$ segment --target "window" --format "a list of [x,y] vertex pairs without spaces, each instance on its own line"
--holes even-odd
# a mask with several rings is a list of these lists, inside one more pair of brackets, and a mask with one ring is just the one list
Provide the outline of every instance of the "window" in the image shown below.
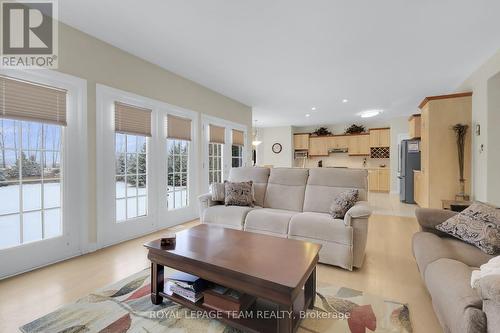
[[232,167],[242,167],[243,165],[243,147],[239,145],[232,145]]
[[222,161],[223,155],[222,157],[223,144],[215,143],[209,143],[209,152],[208,156],[209,162],[209,169],[208,167],[209,175],[209,184],[216,182],[222,182]]
[[62,164],[62,149],[63,141],[62,126],[30,121],[0,119],[0,248],[5,248],[62,235]]
[[145,136],[120,133],[115,133],[115,137],[116,157],[115,155],[116,170],[115,174],[116,180],[116,221],[121,222],[130,219],[147,215],[147,139]]
[[167,139],[167,154],[168,158],[167,165],[168,169],[167,180],[167,202],[168,210],[183,208],[189,206],[189,188],[188,186],[189,182],[188,175],[189,141],[173,139]]

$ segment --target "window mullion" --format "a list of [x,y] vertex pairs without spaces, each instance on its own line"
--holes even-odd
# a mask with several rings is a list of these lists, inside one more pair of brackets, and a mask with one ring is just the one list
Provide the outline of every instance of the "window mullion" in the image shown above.
[[19,125],[18,136],[19,143],[18,168],[18,173],[19,195],[19,205],[20,211],[19,215],[20,227],[20,244],[24,244],[24,228],[23,224],[24,220],[23,207],[23,192],[22,175],[23,169],[22,162],[23,158],[22,157],[22,147],[23,143],[22,138],[22,127],[20,121],[15,121],[14,128]]

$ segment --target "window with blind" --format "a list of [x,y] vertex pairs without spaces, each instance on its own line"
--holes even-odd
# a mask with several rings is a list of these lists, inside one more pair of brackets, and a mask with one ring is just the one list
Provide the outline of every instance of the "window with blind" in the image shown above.
[[151,110],[130,105],[118,102],[115,102],[115,177],[116,195],[115,199],[116,203],[116,222],[123,222],[132,219],[148,215],[148,197],[147,184],[148,178],[147,165],[148,155],[147,150],[148,139],[151,135]]
[[26,81],[0,76],[0,244],[0,249],[59,236],[63,234],[62,214],[63,206],[62,200],[63,194],[63,151],[64,139],[63,130],[66,125],[66,91],[64,90]]
[[189,159],[191,135],[191,120],[186,118],[169,115],[166,117],[165,130],[167,134],[167,204],[168,210],[173,210],[189,206]]
[[217,126],[210,124],[209,127],[208,168],[209,180],[209,184],[222,182],[223,176],[223,149],[225,142],[225,128],[223,127]]
[[242,167],[243,165],[243,156],[244,136],[244,132],[242,131],[233,129],[232,132],[232,145],[231,149],[232,155],[232,167]]

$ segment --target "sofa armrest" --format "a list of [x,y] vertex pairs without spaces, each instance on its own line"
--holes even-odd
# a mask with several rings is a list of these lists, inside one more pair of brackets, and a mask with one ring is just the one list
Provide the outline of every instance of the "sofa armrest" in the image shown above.
[[452,211],[446,210],[437,209],[421,208],[417,208],[415,212],[416,217],[419,224],[422,230],[423,231],[430,232],[435,234],[439,236],[447,235],[446,234],[436,229],[435,226],[445,221],[458,213]]
[[211,193],[208,193],[198,196],[199,205],[199,209],[200,219],[203,219],[204,213],[206,209],[210,207],[218,204],[218,202],[212,200],[212,195]]
[[367,219],[371,216],[372,212],[372,211],[367,201],[358,201],[357,203],[346,212],[344,219],[344,224],[347,226],[352,226],[353,221],[351,220],[356,219]]
[[478,290],[480,296],[483,300],[483,311],[485,312],[487,319],[488,332],[495,332],[500,326],[500,275],[489,275],[481,278],[478,283],[479,287]]

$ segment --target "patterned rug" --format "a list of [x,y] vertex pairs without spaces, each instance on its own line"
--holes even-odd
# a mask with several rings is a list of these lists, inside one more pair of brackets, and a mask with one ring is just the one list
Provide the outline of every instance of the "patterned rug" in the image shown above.
[[[213,332],[232,333],[238,331],[223,324],[216,320],[198,315],[165,299],[161,305],[152,305],[150,298],[150,276],[148,268],[110,286],[106,287],[80,299],[76,303],[63,306],[59,309],[21,327],[20,330],[25,333],[41,332],[62,333],[96,332],[105,333],[140,332],[146,333],[167,332]],[[318,286],[315,309],[308,310],[300,324],[298,332],[328,332],[343,333],[392,332],[411,333],[412,329],[409,312],[407,305],[387,300],[352,289],[329,286]]]

